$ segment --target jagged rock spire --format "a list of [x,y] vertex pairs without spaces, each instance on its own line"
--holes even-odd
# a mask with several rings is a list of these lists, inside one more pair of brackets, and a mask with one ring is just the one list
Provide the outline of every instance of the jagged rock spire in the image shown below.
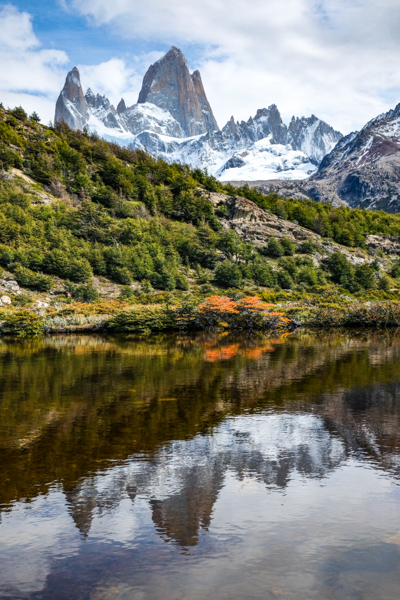
[[126,105],[124,99],[122,98],[119,103],[117,107],[117,112],[120,114],[126,111]]
[[88,115],[88,111],[86,102],[81,84],[79,71],[75,66],[67,75],[64,87],[60,94],[56,104],[55,118],[55,122],[59,123],[63,122],[69,125],[73,129],[83,129],[87,121]]
[[218,127],[205,93],[200,74],[197,70],[191,75],[184,55],[178,48],[172,47],[166,55],[150,67],[144,77],[142,88],[139,94],[138,103],[152,103],[164,110],[168,110],[180,125],[185,135],[192,136],[216,130]]

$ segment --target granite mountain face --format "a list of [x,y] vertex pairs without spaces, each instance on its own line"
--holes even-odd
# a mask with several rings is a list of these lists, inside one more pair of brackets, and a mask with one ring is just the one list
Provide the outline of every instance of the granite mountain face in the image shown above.
[[179,124],[184,136],[189,137],[203,134],[208,131],[218,130],[218,126],[206,96],[199,71],[195,71],[191,76],[185,57],[179,49],[172,47],[166,55],[149,68],[144,78],[137,104],[151,103],[170,113]]
[[150,67],[144,77],[137,103],[128,108],[122,98],[115,108],[105,96],[95,95],[89,88],[84,96],[77,67],[68,73],[65,85],[57,101],[55,117],[55,122],[64,122],[74,129],[86,128],[107,140],[126,146],[143,149],[170,162],[177,161],[189,164],[194,167],[207,168],[210,173],[224,180],[237,179],[268,179],[272,177],[283,179],[304,179],[315,173],[323,157],[333,149],[343,135],[313,115],[308,118],[293,118],[288,126],[283,122],[276,104],[260,110],[247,121],[236,122],[233,116],[223,128],[219,128],[206,95],[199,70],[190,73],[185,57],[179,49],[172,47],[166,55]]

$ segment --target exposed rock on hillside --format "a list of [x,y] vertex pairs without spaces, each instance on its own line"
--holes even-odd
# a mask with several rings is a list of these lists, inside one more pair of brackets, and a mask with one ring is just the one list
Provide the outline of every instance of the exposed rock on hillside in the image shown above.
[[221,221],[225,227],[234,229],[242,238],[258,247],[265,247],[268,243],[269,238],[272,236],[279,238],[287,237],[296,243],[306,239],[310,239],[316,242],[320,242],[322,237],[302,227],[278,217],[267,211],[260,208],[252,201],[242,197],[209,192],[199,192],[205,195],[213,204],[217,209],[225,206],[227,209],[227,217]]
[[400,254],[400,238],[395,236],[366,235],[366,241],[367,248],[371,251],[381,251],[388,255],[395,256]]

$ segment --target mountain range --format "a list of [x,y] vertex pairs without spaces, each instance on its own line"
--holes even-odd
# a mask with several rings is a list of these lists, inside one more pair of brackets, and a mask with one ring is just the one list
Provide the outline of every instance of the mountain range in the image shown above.
[[284,124],[276,104],[260,109],[246,121],[237,122],[233,117],[220,129],[206,95],[199,70],[190,73],[185,57],[179,49],[172,47],[166,55],[149,67],[142,84],[137,103],[128,108],[122,98],[116,109],[105,96],[95,95],[90,89],[84,94],[78,69],[70,71],[56,105],[55,122],[67,122],[73,130],[86,128],[105,139],[133,149],[143,149],[170,162],[179,162],[204,169],[222,181],[239,185],[247,183],[265,193],[276,192],[283,197],[311,198],[317,201],[396,212],[400,211],[400,104],[394,109],[380,115],[370,121],[360,130],[345,136],[314,115],[310,117],[293,117],[288,125]]
[[[265,193],[276,192],[282,197],[311,198],[318,201],[331,203],[335,206],[345,205],[395,213],[400,212],[400,103],[396,108],[380,115],[369,122],[358,132],[351,133],[340,140],[330,153],[325,156],[316,172],[307,181],[284,181],[274,180],[254,181],[249,184]],[[239,185],[238,180],[234,185]]]
[[114,107],[108,98],[99,94],[95,95],[90,88],[84,95],[79,72],[76,67],[70,71],[56,104],[55,121],[67,123],[72,129],[87,129],[110,141],[134,148],[146,149],[151,155],[159,156],[170,162],[177,161],[189,164],[193,167],[207,168],[208,172],[225,181],[240,178],[251,179],[304,179],[315,173],[324,156],[333,149],[337,142],[342,138],[342,134],[314,115],[310,117],[293,117],[288,126],[284,124],[278,109],[275,104],[258,110],[255,116],[239,123],[232,117],[220,130],[206,95],[199,70],[190,73],[185,57],[179,49],[172,47],[166,55],[149,67],[144,77],[137,103],[127,108],[124,98]]

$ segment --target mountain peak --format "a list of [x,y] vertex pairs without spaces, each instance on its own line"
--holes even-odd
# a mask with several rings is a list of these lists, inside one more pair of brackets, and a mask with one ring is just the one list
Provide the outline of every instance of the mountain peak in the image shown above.
[[126,106],[125,101],[122,97],[117,107],[117,111],[119,114],[125,112],[126,110]]
[[173,46],[166,55],[150,66],[144,77],[142,86],[137,103],[151,103],[169,112],[181,127],[185,135],[194,136],[218,129],[212,110],[205,93],[200,74],[197,70],[191,76],[185,57],[179,49]]
[[75,66],[67,75],[63,90],[61,92],[56,104],[55,123],[62,122],[67,124],[73,129],[83,129],[86,123],[87,117],[87,106],[80,79],[79,70]]

